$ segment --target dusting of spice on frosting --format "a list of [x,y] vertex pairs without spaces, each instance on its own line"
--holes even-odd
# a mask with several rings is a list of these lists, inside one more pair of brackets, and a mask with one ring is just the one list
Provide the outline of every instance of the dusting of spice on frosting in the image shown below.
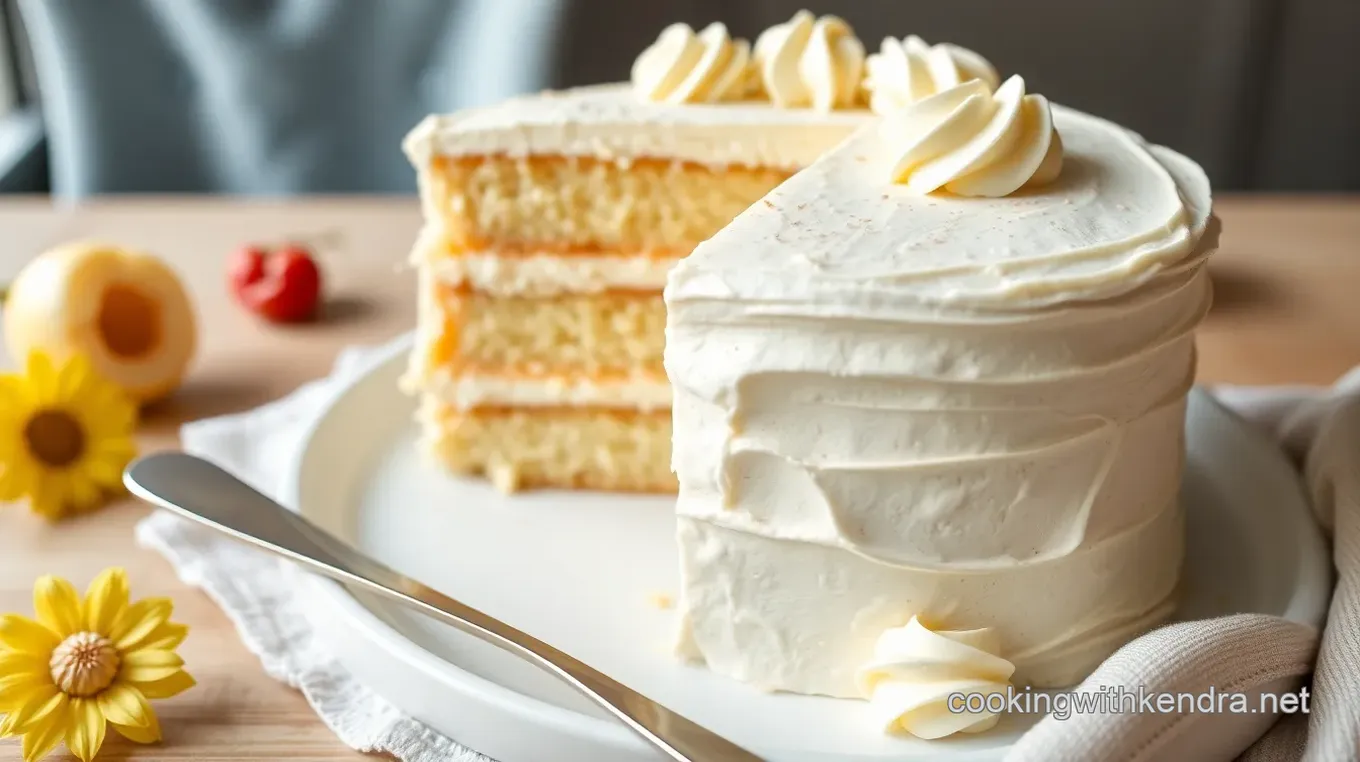
[[947,43],[930,45],[917,36],[912,35],[900,40],[892,37],[883,39],[879,52],[868,57],[864,85],[869,94],[869,107],[878,114],[892,113],[908,105],[971,80],[981,80],[993,91],[1000,85],[1000,78],[995,68],[986,58],[971,50]]
[[730,37],[726,26],[716,21],[697,33],[685,23],[672,24],[663,30],[656,41],[639,55],[631,69],[631,81],[635,91],[643,100],[672,103],[710,103],[743,99],[749,92],[751,47],[747,40]]
[[[877,641],[871,661],[858,671],[856,678],[863,697],[869,701],[871,712],[885,732],[903,731],[927,740],[942,738],[957,733],[980,733],[997,725],[998,715],[985,709],[985,697],[1005,693],[1016,667],[1002,656],[999,632],[991,628],[956,631],[930,629],[913,616],[906,626],[886,630]],[[983,711],[967,711],[969,698],[974,705],[983,700]]]
[[806,10],[801,10],[787,22],[770,27],[758,37],[754,50],[754,59],[761,90],[774,105],[787,108],[810,107],[822,111],[857,107],[861,101],[861,87],[866,55],[864,46],[848,23],[837,17],[828,15],[818,18]]
[[886,117],[881,127],[885,139],[893,146],[894,158],[890,179],[916,194],[923,195],[942,190],[961,196],[1004,197],[1024,187],[1040,186],[1054,181],[1062,169],[1063,145],[1054,125],[1049,101],[1040,94],[1027,94],[1024,80],[1017,75],[1006,80],[994,93],[984,80],[974,79],[911,104]]

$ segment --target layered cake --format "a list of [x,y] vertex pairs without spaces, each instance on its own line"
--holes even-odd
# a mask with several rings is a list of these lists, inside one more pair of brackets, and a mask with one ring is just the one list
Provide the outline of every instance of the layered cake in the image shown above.
[[672,385],[683,651],[714,671],[768,690],[869,699],[885,725],[932,737],[988,727],[994,718],[944,710],[951,690],[999,691],[1008,683],[1041,687],[1072,685],[1126,641],[1169,616],[1183,559],[1183,517],[1177,498],[1182,469],[1185,402],[1195,371],[1193,332],[1212,299],[1205,261],[1218,243],[1209,185],[1197,164],[1107,121],[1049,103],[1014,76],[995,90],[980,76],[898,107],[778,187],[701,245],[669,274],[664,364]]
[[802,12],[747,44],[720,26],[671,26],[637,59],[630,82],[536,95],[421,123],[404,145],[419,174],[426,223],[412,255],[420,270],[420,320],[406,388],[418,396],[427,451],[453,473],[486,475],[504,491],[537,486],[677,493],[682,653],[714,671],[767,690],[865,699],[881,727],[930,738],[991,728],[997,717],[948,706],[950,695],[1075,684],[1124,642],[1165,619],[1173,609],[1184,547],[1180,488],[1185,401],[1195,370],[1193,331],[1211,302],[1205,260],[1218,244],[1208,181],[1195,163],[1107,121],[1050,103],[966,48],[887,37],[872,56],[843,21]]
[[428,452],[453,472],[488,475],[503,490],[537,486],[672,492],[677,487],[670,469],[671,395],[662,364],[665,316],[661,292],[669,268],[765,194],[848,136],[872,116],[863,106],[864,48],[844,21],[803,13],[761,35],[754,46],[730,36],[720,23],[697,32],[684,25],[672,25],[637,59],[631,82],[536,95],[455,115],[429,118],[411,133],[404,146],[419,175],[426,224],[412,255],[421,272],[418,341],[405,385],[422,398],[420,414]]

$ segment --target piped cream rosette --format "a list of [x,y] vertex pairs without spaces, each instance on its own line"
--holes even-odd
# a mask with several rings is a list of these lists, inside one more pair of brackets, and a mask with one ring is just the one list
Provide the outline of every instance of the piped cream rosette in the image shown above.
[[1000,78],[994,66],[983,56],[965,48],[947,43],[930,45],[913,35],[901,40],[890,37],[883,39],[879,52],[868,57],[864,85],[869,94],[869,107],[878,114],[889,114],[918,101],[972,80],[981,80],[992,91],[1000,85]]
[[1004,197],[1026,186],[1040,186],[1055,180],[1062,169],[1062,143],[1055,128],[1049,103],[1041,94],[1027,94],[1024,81],[1019,75],[1010,77],[993,93],[984,80],[972,80],[911,104],[886,117],[881,127],[886,141],[895,148],[890,180],[905,186],[912,193],[926,195],[942,189],[959,196]]
[[848,23],[835,16],[816,17],[808,11],[802,9],[789,21],[769,28],[758,37],[754,50],[754,59],[762,92],[778,107],[810,107],[822,111],[854,107],[860,104],[861,86],[865,60],[865,48]]
[[[961,631],[931,630],[913,616],[906,626],[886,630],[877,641],[872,660],[857,672],[857,682],[877,723],[887,732],[903,731],[925,739],[935,739],[958,733],[978,733],[994,727],[999,719],[997,714],[985,710],[985,697],[1005,693],[1014,670],[1013,664],[1000,656],[1001,645],[998,633],[990,628]],[[984,711],[967,712],[970,697],[974,706],[981,701]]]
[[789,21],[766,29],[759,37],[753,49],[747,40],[731,37],[723,23],[713,23],[698,32],[685,23],[671,24],[636,60],[631,71],[632,88],[642,100],[664,103],[714,103],[760,97],[781,108],[812,108],[822,111],[860,107],[866,51],[847,22],[835,16],[817,17],[803,9]]
[[708,103],[743,99],[748,95],[750,84],[749,69],[751,57],[750,43],[746,40],[732,38],[723,24],[714,22],[697,33],[685,23],[673,24],[664,29],[656,41],[639,55],[631,69],[631,83],[642,100],[672,103]]

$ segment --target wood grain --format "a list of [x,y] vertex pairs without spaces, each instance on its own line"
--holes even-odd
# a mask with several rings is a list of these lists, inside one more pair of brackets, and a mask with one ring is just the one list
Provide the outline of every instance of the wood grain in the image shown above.
[[[0,283],[8,280],[36,253],[57,243],[80,238],[100,238],[157,252],[177,266],[194,295],[200,313],[202,345],[194,371],[177,397],[149,411],[140,442],[145,450],[173,447],[180,422],[249,408],[275,398],[326,372],[338,348],[349,344],[379,342],[414,325],[414,278],[401,266],[421,220],[416,199],[314,199],[277,202],[141,198],[62,208],[39,198],[0,201]],[[178,580],[161,556],[135,546],[131,529],[146,509],[127,500],[97,514],[55,526],[46,524],[15,505],[0,510],[0,611],[31,612],[31,584],[39,574],[58,573],[82,587],[104,566],[127,567],[135,596],[166,595],[176,600],[176,619],[193,627],[182,652],[200,687],[157,705],[167,736],[163,746],[140,747],[111,738],[102,759],[213,760],[338,760],[363,758],[345,748],[317,719],[299,693],[269,678],[237,639],[229,621],[207,598]],[[1327,384],[1360,361],[1360,197],[1299,198],[1227,197],[1217,203],[1224,225],[1223,248],[1213,263],[1217,303],[1200,332],[1201,379],[1207,382]],[[221,272],[226,255],[243,242],[308,239],[324,263],[331,302],[328,320],[294,329],[265,326],[232,305]],[[14,741],[0,741],[0,761],[20,758]],[[0,350],[0,368],[13,365]]]

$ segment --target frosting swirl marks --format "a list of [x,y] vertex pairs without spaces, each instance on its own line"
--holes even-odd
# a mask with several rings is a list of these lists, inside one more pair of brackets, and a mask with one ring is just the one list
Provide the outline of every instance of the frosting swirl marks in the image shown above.
[[1013,664],[1000,656],[1000,639],[996,630],[989,628],[961,631],[932,631],[913,616],[906,626],[886,630],[877,641],[872,660],[858,671],[856,678],[861,694],[869,700],[871,711],[887,732],[901,730],[924,739],[937,739],[956,733],[976,733],[991,729],[998,721],[997,714],[984,711],[979,713],[951,711],[950,697],[959,694],[1004,694],[1014,670]]
[[892,180],[921,196],[942,189],[961,196],[1003,197],[1025,186],[1039,186],[1055,180],[1062,169],[1062,142],[1055,129],[1049,102],[1039,94],[1026,94],[1024,79],[1013,75],[993,93],[983,80],[972,80],[912,104],[885,118],[882,128],[885,139],[894,146],[896,160],[892,168]]
[[855,107],[859,103],[866,50],[848,23],[835,16],[816,17],[808,10],[801,10],[789,21],[769,28],[758,37],[754,49],[754,58],[761,87],[772,103],[781,107],[812,107],[821,111]]
[[644,100],[672,103],[699,103],[738,100],[746,96],[749,89],[750,44],[746,40],[732,38],[724,24],[715,22],[696,33],[688,24],[676,23],[665,28],[656,41],[639,55],[631,69],[631,81],[635,91]]
[[983,81],[992,91],[1001,84],[997,71],[987,59],[971,50],[946,43],[931,46],[913,34],[901,40],[890,37],[884,38],[879,52],[868,57],[866,66],[867,72],[864,85],[869,92],[869,106],[875,113],[888,114],[927,97],[974,79]]

